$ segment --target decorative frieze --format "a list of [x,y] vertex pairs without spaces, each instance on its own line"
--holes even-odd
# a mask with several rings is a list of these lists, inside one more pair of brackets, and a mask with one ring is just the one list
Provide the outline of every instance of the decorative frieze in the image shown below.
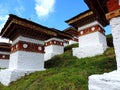
[[103,28],[104,28],[97,20],[95,21],[94,21],[85,25],[84,25],[80,27],[78,27],[78,31],[88,28],[93,26],[98,25]]
[[78,17],[72,19],[67,21],[65,21],[69,24],[73,23],[79,20],[89,16],[93,14],[93,12],[92,11],[88,11],[88,12],[78,16]]
[[73,37],[75,38],[71,39],[76,42],[78,42],[78,38]]
[[23,51],[32,52],[40,53],[44,53],[44,46],[40,44],[37,44],[23,41],[20,41],[18,42],[11,47],[11,53],[15,52],[19,50]]
[[9,60],[9,58],[10,56],[6,54],[0,54],[0,60]]
[[69,40],[65,40],[64,38],[64,43],[69,44]]
[[85,35],[95,32],[99,31],[100,32],[104,35],[105,35],[105,33],[104,29],[102,29],[99,25],[95,25],[95,26],[90,27],[79,31],[78,34],[79,37]]
[[46,41],[45,46],[55,45],[59,46],[63,46],[63,43],[64,42],[55,40],[51,40],[47,42]]

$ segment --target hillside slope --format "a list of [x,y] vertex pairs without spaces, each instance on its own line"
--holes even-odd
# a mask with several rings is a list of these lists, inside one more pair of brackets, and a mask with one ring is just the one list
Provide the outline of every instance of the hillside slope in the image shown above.
[[51,60],[46,62],[45,64],[46,70],[44,71],[34,73],[22,78],[23,79],[18,80],[15,82],[11,83],[9,87],[4,87],[4,86],[0,84],[0,90],[88,90],[88,76],[95,74],[101,74],[105,72],[109,72],[115,70],[116,68],[116,63],[115,59],[114,50],[113,48],[109,48],[104,54],[105,55],[101,55],[89,58],[79,59],[75,57],[72,56],[72,52],[71,49],[73,46],[75,47],[76,45],[73,45],[65,48],[65,52],[64,54],[53,57]]

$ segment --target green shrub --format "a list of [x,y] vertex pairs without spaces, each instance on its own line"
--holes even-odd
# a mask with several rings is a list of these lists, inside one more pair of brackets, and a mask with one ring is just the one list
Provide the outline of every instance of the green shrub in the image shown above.
[[110,34],[106,36],[107,38],[107,44],[109,47],[113,47],[113,39],[112,34]]

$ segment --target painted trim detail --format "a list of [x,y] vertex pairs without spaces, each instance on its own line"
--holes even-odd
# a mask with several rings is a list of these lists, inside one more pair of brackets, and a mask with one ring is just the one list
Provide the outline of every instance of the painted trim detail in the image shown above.
[[82,30],[78,32],[78,37],[89,34],[93,33],[98,31],[104,35],[105,35],[105,30],[98,25],[93,25],[95,26],[92,26],[88,28]]
[[99,25],[100,27],[104,29],[104,28],[98,21],[94,21],[90,23],[82,26],[80,27],[78,27],[78,31],[91,27],[95,25]]
[[19,41],[19,42],[12,46],[11,49],[11,53],[15,52],[20,50],[21,51],[33,52],[40,53],[45,53],[44,50],[44,45],[34,43],[22,41]]
[[78,42],[78,38],[73,37],[75,38],[71,39],[76,42]]
[[64,43],[69,44],[69,40],[64,39]]
[[55,45],[59,46],[63,46],[63,42],[61,41],[54,40],[50,40],[46,42],[45,41],[45,46]]
[[3,60],[9,60],[10,56],[11,55],[4,54],[0,54],[0,60],[3,59],[1,60],[5,59]]

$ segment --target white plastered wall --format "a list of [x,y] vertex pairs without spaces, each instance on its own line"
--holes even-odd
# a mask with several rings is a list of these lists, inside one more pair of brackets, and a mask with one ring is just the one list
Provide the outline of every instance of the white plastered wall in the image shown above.
[[112,32],[113,40],[115,50],[116,56],[117,66],[117,70],[120,70],[120,17],[115,17],[117,18],[114,18],[110,20],[110,24]]
[[64,47],[68,46],[69,44],[64,42]]
[[71,40],[69,40],[69,45],[73,44],[78,43],[78,42]]
[[27,71],[27,70],[31,71],[29,70],[43,70],[44,68],[44,54],[37,53],[33,52],[19,51],[16,52],[11,54],[10,56],[10,60],[9,69],[25,70]]
[[[9,64],[9,59],[0,59],[0,68],[8,68]],[[11,55],[9,54],[11,53],[7,52],[0,51],[0,54]]]
[[1,59],[0,60],[0,68],[8,68],[9,64],[9,60]]
[[18,36],[20,37],[16,37],[18,38],[14,40],[12,44],[13,45],[17,43],[19,41],[23,41],[32,43],[44,45],[44,42],[43,41],[30,38],[22,36]]

